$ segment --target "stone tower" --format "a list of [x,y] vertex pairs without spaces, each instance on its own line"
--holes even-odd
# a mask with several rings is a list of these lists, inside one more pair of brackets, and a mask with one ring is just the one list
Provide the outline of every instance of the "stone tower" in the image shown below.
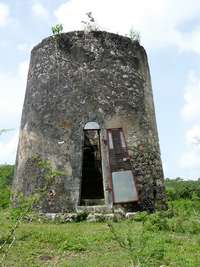
[[78,206],[91,205],[101,205],[109,207],[121,206],[139,210],[154,210],[156,206],[165,207],[165,195],[163,174],[153,100],[150,75],[146,53],[144,49],[138,42],[134,42],[129,38],[106,32],[95,31],[87,33],[80,31],[75,31],[44,39],[41,43],[34,47],[32,51],[22,118],[16,164],[16,171],[13,185],[14,195],[14,202],[17,203],[19,192],[28,197],[36,193],[40,196],[38,208],[45,212],[60,212],[76,210]]

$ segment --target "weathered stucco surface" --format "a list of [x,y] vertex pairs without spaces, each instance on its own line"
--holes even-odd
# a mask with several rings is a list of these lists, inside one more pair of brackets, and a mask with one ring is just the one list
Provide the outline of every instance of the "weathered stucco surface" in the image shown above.
[[[144,48],[137,43],[133,43],[129,38],[106,32],[72,32],[63,34],[56,38],[50,37],[44,40],[32,50],[27,86],[22,116],[16,166],[16,173],[13,187],[15,194],[14,199],[17,204],[17,196],[21,191],[26,197],[40,191],[42,197],[39,206],[41,210],[51,212],[60,212],[75,209],[79,203],[81,179],[83,132],[84,125],[90,121],[96,121],[100,125],[101,131],[102,160],[105,201],[107,205],[112,206],[112,197],[109,179],[110,175],[108,160],[108,154],[106,128],[123,128],[126,139],[131,160],[133,173],[136,179],[140,200],[139,209],[154,209],[155,205],[165,205],[165,195],[161,160],[154,108],[150,76],[147,58]],[[49,170],[49,164],[53,170]]]

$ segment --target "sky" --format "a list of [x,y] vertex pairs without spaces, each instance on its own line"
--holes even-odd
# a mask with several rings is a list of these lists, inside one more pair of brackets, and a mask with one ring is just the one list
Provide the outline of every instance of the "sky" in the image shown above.
[[124,35],[129,33],[132,28],[140,33],[141,43],[147,51],[151,74],[160,144],[165,177],[173,178],[180,177],[187,179],[196,179],[200,177],[200,58],[200,0],[139,0],[63,0],[17,0],[0,0],[0,129],[11,129],[6,133],[0,135],[0,164],[15,162],[21,115],[23,104],[31,49],[43,39],[51,34],[51,26],[60,23],[64,25],[64,31],[77,30],[83,29],[83,22],[87,12],[92,12],[99,29]]

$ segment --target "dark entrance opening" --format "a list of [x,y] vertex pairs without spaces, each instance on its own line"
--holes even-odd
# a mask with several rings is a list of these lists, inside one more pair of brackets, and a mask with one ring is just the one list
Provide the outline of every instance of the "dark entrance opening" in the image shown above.
[[100,138],[100,130],[84,130],[84,139],[83,150],[82,173],[81,197],[80,204],[83,205],[96,205],[103,204],[104,200],[103,182],[102,175],[101,159]]

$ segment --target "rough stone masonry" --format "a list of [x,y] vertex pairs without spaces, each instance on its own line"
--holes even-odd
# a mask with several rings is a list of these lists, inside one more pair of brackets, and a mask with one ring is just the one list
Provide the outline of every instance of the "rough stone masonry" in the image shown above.
[[22,115],[15,175],[13,186],[15,206],[19,203],[19,196],[29,197],[36,194],[39,198],[36,208],[44,212],[64,212],[76,210],[79,205],[101,205],[112,208],[121,206],[130,210],[148,210],[153,211],[156,207],[165,208],[166,202],[163,174],[155,115],[150,75],[146,53],[143,47],[137,42],[126,37],[111,33],[98,31],[86,33],[82,31],[75,31],[46,38],[32,50],[25,98]]

